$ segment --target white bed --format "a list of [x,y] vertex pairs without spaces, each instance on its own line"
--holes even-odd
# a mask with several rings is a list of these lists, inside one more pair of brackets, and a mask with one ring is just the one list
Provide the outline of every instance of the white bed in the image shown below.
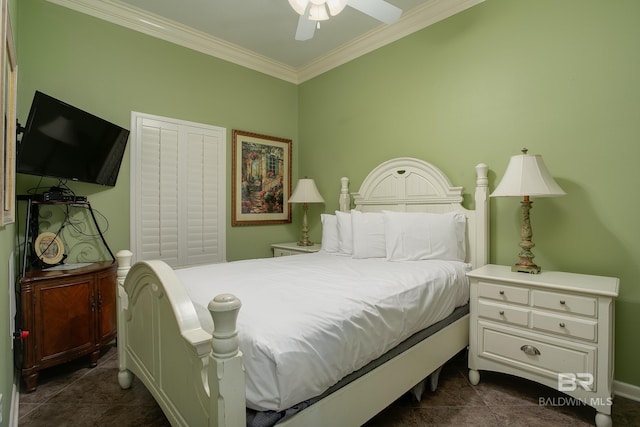
[[[453,186],[440,170],[422,160],[399,157],[379,165],[365,178],[359,192],[353,194],[356,209],[362,212],[392,211],[445,213],[462,212],[466,218],[465,259],[458,262],[436,260],[396,262],[378,258],[353,260],[349,257],[323,251],[317,254],[262,260],[245,261],[174,271],[161,261],[140,262],[130,268],[131,252],[119,252],[119,313],[118,320],[119,382],[124,389],[129,387],[135,374],[154,396],[173,425],[245,426],[246,406],[263,410],[280,410],[317,395],[344,376],[393,347],[415,332],[444,318],[469,298],[463,271],[470,266],[477,267],[486,263],[488,243],[487,166],[478,164],[474,211],[462,207],[462,188]],[[429,375],[468,344],[468,314],[319,401],[278,425],[318,426],[327,424],[349,426],[361,425]],[[335,320],[329,341],[313,342],[314,338],[278,342],[277,337],[288,331],[294,334],[305,324],[328,323],[329,319]],[[446,271],[462,280],[451,280],[440,289],[427,286]],[[348,181],[343,177],[340,201],[341,211],[349,211]],[[399,278],[402,297],[386,295],[390,277]],[[256,290],[245,272],[250,269],[265,280],[264,291]],[[308,305],[286,310],[294,294],[308,295]],[[339,317],[339,313],[363,311],[367,315],[347,321]],[[372,291],[370,300],[363,300],[354,293],[358,286]],[[314,273],[304,280],[299,280],[298,268],[311,268]],[[295,382],[309,366],[317,366],[311,377]],[[297,353],[299,346],[314,349],[308,358]],[[339,294],[347,306],[333,306]],[[351,285],[341,283],[341,278],[349,276]],[[430,301],[437,309],[423,310]],[[381,346],[367,347],[369,342],[380,342]],[[260,358],[266,354],[274,357],[265,362]],[[395,305],[385,303],[390,298],[396,299]],[[345,336],[358,338],[345,343]],[[248,333],[257,330],[257,340]],[[343,358],[356,355],[353,362]],[[427,270],[425,264],[437,268]]]

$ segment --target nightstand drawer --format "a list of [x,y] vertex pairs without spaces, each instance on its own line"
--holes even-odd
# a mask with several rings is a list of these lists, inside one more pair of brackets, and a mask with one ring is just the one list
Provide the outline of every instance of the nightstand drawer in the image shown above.
[[478,294],[479,297],[488,298],[500,301],[520,304],[527,305],[529,302],[529,290],[525,288],[521,288],[512,286],[507,286],[480,281],[477,286]]
[[302,254],[306,254],[318,252],[321,248],[321,244],[314,244],[310,246],[303,246],[299,245],[295,242],[286,243],[272,244],[271,247],[273,251],[273,256],[276,257],[298,255]]
[[274,257],[289,256],[297,254],[301,254],[299,253],[295,253],[289,250],[286,250],[278,248],[274,248],[273,251],[273,255]]
[[571,318],[567,316],[556,316],[552,314],[532,311],[532,328],[541,330],[560,335],[572,337],[592,341],[596,341],[597,337],[597,322],[592,320]]
[[506,363],[519,368],[534,372],[551,379],[558,379],[557,373],[588,373],[596,376],[595,366],[596,352],[596,347],[572,345],[572,343],[565,343],[541,340],[539,335],[532,339],[520,332],[515,335],[506,330],[504,331],[478,324],[479,346],[478,353],[484,357]]
[[579,296],[575,295],[551,292],[532,290],[532,298],[533,306],[536,307],[550,309],[575,314],[595,317],[597,313],[597,302],[596,298]]
[[516,324],[527,328],[528,325],[529,309],[521,308],[488,302],[490,301],[478,300],[478,316],[485,318],[507,323]]

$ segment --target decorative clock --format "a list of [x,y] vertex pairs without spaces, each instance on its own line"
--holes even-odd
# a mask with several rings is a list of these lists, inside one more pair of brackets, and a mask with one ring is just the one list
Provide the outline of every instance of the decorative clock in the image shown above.
[[51,265],[55,265],[61,262],[64,257],[64,246],[59,236],[51,232],[42,232],[36,237],[34,248],[37,256],[44,264]]

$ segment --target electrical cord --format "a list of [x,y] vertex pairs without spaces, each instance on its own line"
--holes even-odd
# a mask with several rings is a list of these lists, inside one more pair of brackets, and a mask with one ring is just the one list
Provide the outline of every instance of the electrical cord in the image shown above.
[[[80,235],[87,237],[99,237],[101,233],[103,234],[107,232],[110,228],[110,224],[106,216],[99,211],[93,208],[94,213],[104,220],[105,225],[103,229],[99,224],[95,224],[97,228],[96,233],[88,233],[78,225],[88,223],[84,220],[77,220],[72,217],[70,213],[70,207],[72,206],[89,210],[88,205],[80,204],[75,204],[73,205],[65,205],[65,210],[64,214],[66,223],[76,231]],[[62,206],[58,207],[63,210]]]

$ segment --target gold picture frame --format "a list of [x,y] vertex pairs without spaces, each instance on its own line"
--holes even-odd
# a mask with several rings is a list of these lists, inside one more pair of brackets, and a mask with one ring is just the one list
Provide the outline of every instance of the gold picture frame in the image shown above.
[[288,139],[259,134],[238,130],[233,130],[232,151],[232,226],[274,224],[291,223],[291,208],[288,202],[291,192],[291,149],[292,141]]
[[0,58],[5,75],[0,80],[0,114],[4,121],[2,136],[2,150],[0,154],[0,195],[2,207],[0,217],[0,226],[15,222],[15,192],[16,138],[17,122],[16,109],[17,87],[17,59],[11,23],[8,10],[8,0],[0,0],[0,8],[2,15],[1,25]]

